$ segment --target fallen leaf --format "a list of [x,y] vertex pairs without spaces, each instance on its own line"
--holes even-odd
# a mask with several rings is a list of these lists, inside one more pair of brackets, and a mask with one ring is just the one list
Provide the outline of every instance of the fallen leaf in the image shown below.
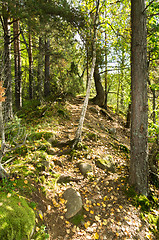
[[7,198],[10,198],[11,197],[11,193],[8,193],[7,196]]
[[88,221],[84,224],[85,228],[88,228],[90,225],[90,221]]
[[99,239],[99,234],[96,232],[94,235],[94,239]]
[[25,182],[23,183],[28,184],[28,181],[26,180],[23,181]]

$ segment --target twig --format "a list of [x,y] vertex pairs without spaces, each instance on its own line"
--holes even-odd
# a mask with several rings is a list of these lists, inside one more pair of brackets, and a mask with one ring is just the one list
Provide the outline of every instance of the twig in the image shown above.
[[143,14],[147,9],[147,8],[156,0],[152,0],[146,7],[143,11]]
[[15,156],[11,158],[2,164],[2,166],[3,166],[10,162],[16,158],[16,156]]

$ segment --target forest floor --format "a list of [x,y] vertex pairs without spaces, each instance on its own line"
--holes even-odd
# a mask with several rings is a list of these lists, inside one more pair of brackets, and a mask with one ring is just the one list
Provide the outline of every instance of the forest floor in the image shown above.
[[[51,240],[85,240],[89,239],[112,240],[118,239],[122,240],[127,239],[157,239],[150,230],[148,219],[141,219],[141,207],[139,203],[137,207],[133,205],[133,200],[128,182],[129,150],[129,140],[130,131],[124,127],[124,122],[123,118],[116,114],[110,109],[107,111],[108,115],[101,111],[99,107],[90,103],[87,111],[83,129],[82,149],[75,150],[70,152],[70,146],[64,143],[74,139],[83,103],[83,98],[79,97],[65,101],[65,110],[58,110],[59,115],[57,123],[52,117],[53,111],[47,117],[41,118],[41,122],[36,129],[37,132],[44,132],[42,131],[54,132],[56,136],[56,144],[51,147],[49,161],[53,164],[51,169],[52,173],[45,171],[44,176],[37,177],[40,181],[34,181],[34,177],[26,176],[25,181],[31,181],[36,186],[36,190],[32,192],[30,199],[37,204],[36,209],[37,213],[37,223],[40,222],[45,225]],[[69,220],[65,218],[66,208],[63,196],[64,191],[71,186],[81,194],[83,205],[83,209],[76,218]],[[115,172],[105,171],[95,165],[95,160],[99,158],[103,158],[108,155],[111,155],[115,163]],[[79,161],[85,162],[91,164],[93,168],[93,175],[83,176],[77,166]],[[69,176],[72,180],[65,183],[58,183],[57,179],[60,175]],[[117,130],[114,134],[109,131],[112,127]],[[56,180],[54,176],[58,176]],[[38,231],[38,226],[35,231]],[[44,193],[40,190],[43,189]]]

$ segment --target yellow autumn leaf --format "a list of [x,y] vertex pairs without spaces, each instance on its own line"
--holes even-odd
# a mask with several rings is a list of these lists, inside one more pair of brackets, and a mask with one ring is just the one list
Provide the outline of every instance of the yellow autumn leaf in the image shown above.
[[40,220],[41,218],[43,221],[43,217],[41,213],[39,213]]
[[103,225],[107,225],[107,220],[105,218],[103,221]]
[[59,199],[61,204],[63,204],[67,201],[65,199],[61,198]]
[[94,239],[99,239],[99,234],[96,232],[94,235]]
[[94,214],[94,211],[92,210],[91,209],[90,214]]
[[100,222],[100,217],[99,216],[95,216],[95,220],[99,222]]
[[106,196],[102,199],[105,201],[109,198]]
[[24,180],[24,183],[27,184],[29,182],[26,180]]
[[89,221],[84,224],[85,228],[88,228],[90,225],[90,221]]

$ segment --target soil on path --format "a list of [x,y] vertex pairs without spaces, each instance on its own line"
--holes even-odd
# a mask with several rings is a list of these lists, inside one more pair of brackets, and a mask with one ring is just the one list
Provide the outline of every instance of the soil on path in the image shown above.
[[[47,189],[45,197],[39,193],[34,193],[33,199],[39,203],[39,208],[43,214],[44,221],[50,235],[50,240],[84,240],[88,239],[113,240],[118,239],[122,240],[127,239],[155,239],[149,231],[149,227],[147,223],[141,220],[140,215],[140,209],[136,209],[131,203],[131,199],[128,199],[124,191],[128,186],[127,179],[128,175],[129,155],[129,130],[125,129],[123,119],[115,115],[112,111],[108,110],[108,115],[104,115],[98,106],[89,104],[83,128],[83,144],[88,147],[81,151],[77,151],[70,156],[69,146],[61,145],[53,147],[54,153],[51,160],[55,163],[53,171],[58,175],[63,175],[70,176],[73,180],[66,183],[56,183],[53,189],[51,183],[53,180],[51,174],[48,178],[45,187]],[[66,106],[70,113],[69,119],[63,119],[58,126],[56,137],[59,143],[74,139],[83,102],[83,98],[77,98],[66,102]],[[65,203],[62,197],[65,190],[70,187],[72,187],[81,193],[83,204],[83,210],[79,216],[80,219],[76,219],[77,225],[65,219]],[[95,164],[95,160],[99,158],[103,158],[107,155],[111,155],[115,161],[116,169],[114,173],[105,171],[99,168]],[[81,160],[88,163],[93,166],[93,174],[85,178],[80,172],[77,163]],[[110,133],[111,128],[115,128],[115,133]],[[113,119],[111,121],[109,115]]]

